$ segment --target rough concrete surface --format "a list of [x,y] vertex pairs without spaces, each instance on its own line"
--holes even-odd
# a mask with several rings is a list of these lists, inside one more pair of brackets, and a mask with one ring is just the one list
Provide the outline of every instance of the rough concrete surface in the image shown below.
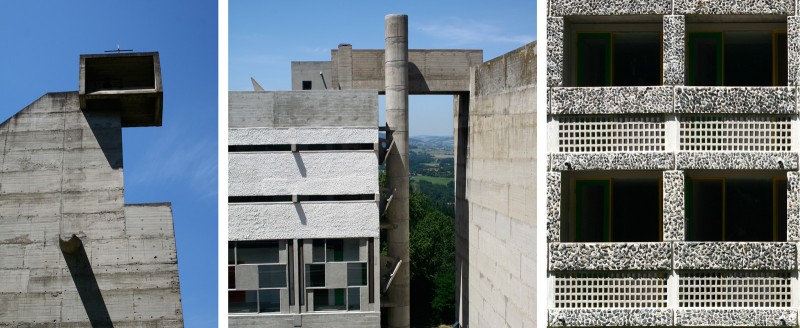
[[459,252],[461,261],[468,260],[467,278],[462,274],[463,281],[468,281],[468,301],[461,301],[468,305],[469,325],[475,327],[533,327],[535,322],[537,286],[535,282],[536,208],[536,173],[536,119],[535,42],[484,63],[474,70],[470,96],[469,121],[469,150],[466,160],[466,198],[469,202],[467,227],[457,228],[468,241],[457,241],[457,245],[468,246],[468,252]]
[[0,311],[0,326],[70,327],[101,326],[131,327],[150,326],[178,327],[183,325],[171,207],[167,204],[125,205],[122,166],[121,111],[110,108],[102,110],[80,110],[78,92],[45,95],[0,125],[0,139],[2,143],[2,168],[0,172]]

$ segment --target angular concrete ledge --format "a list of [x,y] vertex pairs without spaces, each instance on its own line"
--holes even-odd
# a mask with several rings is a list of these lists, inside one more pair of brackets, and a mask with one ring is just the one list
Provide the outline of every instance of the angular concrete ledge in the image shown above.
[[798,170],[798,153],[794,152],[684,152],[678,152],[675,157],[676,163],[676,168],[680,170],[690,170],[694,169],[707,170],[720,170],[727,169],[750,170]]
[[263,196],[299,194],[318,195],[375,194],[378,190],[378,160],[374,151],[338,151],[334,152],[274,152],[252,153],[232,153],[228,155],[229,196]]
[[229,240],[235,241],[248,240],[323,238],[346,238],[379,237],[379,211],[377,202],[362,202],[358,201],[344,202],[333,202],[270,203],[254,204],[229,204],[229,217],[228,222]]
[[795,88],[791,87],[701,87],[681,86],[675,88],[675,112],[683,114],[695,113],[700,114],[797,114]]
[[715,1],[699,0],[674,0],[674,10],[676,14],[711,15],[790,15],[794,14],[795,8],[794,0],[743,0],[731,1],[719,0]]
[[673,111],[673,87],[652,86],[654,87],[554,87],[548,89],[548,114],[554,115],[613,114],[649,114],[668,113]]
[[378,130],[376,125],[375,127],[363,128],[234,128],[228,130],[228,145],[260,145],[283,144],[337,144],[360,143],[378,143]]
[[589,327],[612,326],[672,326],[673,322],[673,310],[669,309],[647,308],[615,309],[551,309],[548,309],[548,326],[555,327]]
[[555,243],[549,244],[548,271],[584,271],[591,270],[606,271],[629,270],[670,270],[672,266],[672,248],[670,243],[653,242],[655,243]]
[[730,308],[723,308],[719,309],[677,309],[675,312],[675,326],[745,326],[749,327],[756,326],[768,326],[773,327],[786,326],[793,327],[798,325],[797,317],[798,311],[796,308],[762,308],[758,309],[748,308],[744,309]]
[[795,243],[785,242],[674,242],[674,270],[796,270],[797,248]]
[[668,152],[653,152],[649,153],[556,153],[550,154],[550,171],[595,170],[668,170],[674,168],[675,160],[673,154]]
[[648,15],[669,14],[672,10],[672,0],[642,1],[618,0],[550,0],[550,11],[549,16],[595,15]]

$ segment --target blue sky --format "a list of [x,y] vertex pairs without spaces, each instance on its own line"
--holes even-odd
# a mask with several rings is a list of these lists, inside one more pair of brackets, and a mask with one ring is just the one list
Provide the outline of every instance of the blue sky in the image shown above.
[[217,42],[218,26],[217,1],[196,0],[191,1],[83,1],[79,2],[55,1],[3,1],[0,5],[0,39],[4,44],[0,55],[0,121],[3,121],[48,92],[61,91],[78,91],[79,54],[97,53],[116,48],[118,44],[124,49],[160,52],[164,95],[163,127],[123,128],[125,192],[125,203],[172,202],[178,254],[181,289],[185,323],[186,327],[216,327],[217,323],[217,178],[217,89]]
[[[330,61],[330,50],[336,48],[339,43],[351,43],[354,49],[382,49],[384,45],[384,18],[386,14],[400,13],[409,15],[409,49],[484,49],[484,60],[494,58],[534,40],[536,33],[536,4],[534,0],[520,0],[478,1],[474,0],[400,1],[371,1],[359,0],[337,1],[276,1],[243,0],[229,2],[229,90],[253,90],[249,77],[254,77],[265,90],[291,90],[291,61]],[[415,96],[410,98],[410,135],[453,135],[452,96]],[[383,103],[381,102],[381,124],[383,124]]]

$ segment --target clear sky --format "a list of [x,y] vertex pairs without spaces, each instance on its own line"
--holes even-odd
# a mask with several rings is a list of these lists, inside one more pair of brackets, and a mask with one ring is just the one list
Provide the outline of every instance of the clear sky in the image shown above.
[[[354,49],[384,49],[384,18],[386,14],[400,13],[409,15],[409,49],[484,49],[484,60],[489,60],[519,47],[535,39],[536,31],[536,4],[534,0],[508,0],[488,1],[484,0],[384,1],[350,0],[344,1],[276,1],[242,0],[229,2],[229,90],[253,90],[249,77],[254,77],[265,90],[291,90],[291,61],[330,61],[330,50],[337,48],[338,43],[351,43]],[[410,100],[410,119],[409,126],[411,135],[453,135],[452,96],[412,96]],[[383,125],[383,102],[381,101],[380,118]]]
[[176,235],[183,310],[186,327],[217,327],[217,321],[217,139],[217,72],[218,26],[217,1],[200,0],[186,1],[165,1],[146,0],[142,1],[0,1],[0,39],[3,45],[0,55],[0,122],[5,120],[48,92],[78,91],[79,54],[96,53],[117,48],[160,52],[164,94],[163,127],[123,128],[125,193],[125,203],[172,202]]

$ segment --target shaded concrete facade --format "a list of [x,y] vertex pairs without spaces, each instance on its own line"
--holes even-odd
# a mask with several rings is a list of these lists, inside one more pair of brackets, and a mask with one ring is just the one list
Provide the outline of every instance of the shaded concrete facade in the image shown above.
[[[229,93],[229,212],[228,223],[229,249],[228,322],[231,327],[380,327],[379,222],[377,93],[373,91],[263,91]],[[275,253],[273,258],[254,259],[247,253],[254,249]]]
[[[548,326],[798,326],[797,251],[798,232],[797,151],[797,32],[796,1],[653,1],[642,5],[622,1],[588,2],[554,0],[548,1],[548,126],[547,225],[549,298]],[[605,82],[589,81],[585,76],[604,70],[585,59],[594,56],[599,57],[606,44],[613,51],[653,49],[656,59],[649,68],[630,60],[616,65],[655,72],[651,81],[617,83],[613,73],[599,73]],[[625,37],[654,35],[652,47],[588,39],[602,35]],[[759,49],[764,52],[748,54],[747,65],[737,61],[738,49]],[[699,54],[707,50],[713,56],[704,62]],[[590,42],[601,46],[589,52]]]
[[[183,323],[171,205],[167,203],[147,204],[124,204],[122,141],[121,128],[132,122],[125,118],[119,106],[93,106],[87,109],[81,109],[79,92],[47,93],[1,124],[2,164],[0,171],[0,325],[35,327],[142,327],[147,326],[182,327]],[[157,54],[140,54],[144,61],[157,62]],[[136,121],[135,126],[153,125]],[[117,96],[113,102],[126,102]],[[104,90],[110,98],[114,91]],[[107,56],[112,62],[116,56]]]

